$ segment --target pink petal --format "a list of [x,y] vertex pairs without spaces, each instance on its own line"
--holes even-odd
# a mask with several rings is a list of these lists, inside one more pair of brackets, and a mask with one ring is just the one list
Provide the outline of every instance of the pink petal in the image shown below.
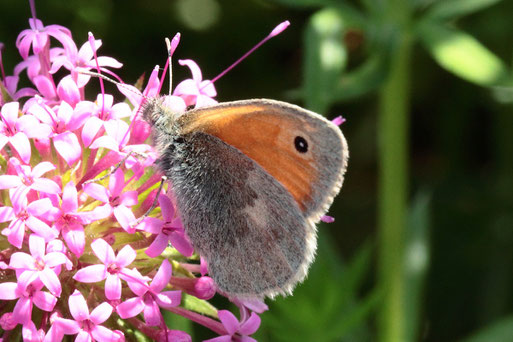
[[32,309],[33,305],[31,300],[25,297],[21,297],[17,302],[14,308],[13,313],[13,317],[14,321],[20,324],[24,324],[31,320]]
[[89,317],[91,321],[97,325],[98,325],[104,322],[109,318],[113,311],[113,307],[109,304],[105,302],[104,302],[99,305],[91,312],[90,317]]
[[121,281],[118,275],[108,273],[107,276],[105,284],[105,294],[108,300],[117,300],[121,298]]
[[109,189],[110,193],[113,197],[117,197],[122,191],[125,185],[124,174],[123,169],[122,171],[120,167],[110,176],[109,181]]
[[56,297],[49,293],[47,292],[39,291],[38,290],[33,297],[34,304],[40,309],[48,312],[52,311],[57,301]]
[[180,304],[182,295],[180,291],[164,291],[157,295],[158,302],[159,306],[160,306],[164,308],[169,308],[178,306]]
[[150,289],[154,292],[157,293],[161,291],[162,291],[169,282],[170,279],[172,274],[172,267],[170,263],[167,259],[164,259],[159,269],[153,279],[153,280],[150,285]]
[[70,166],[80,159],[82,154],[82,150],[80,144],[76,135],[72,132],[66,132],[56,135],[53,139],[54,145],[56,149],[59,154],[66,162]]
[[22,247],[25,231],[25,222],[19,219],[15,219],[17,220],[12,221],[8,228],[1,232],[5,235],[7,233],[8,238],[8,242],[12,245],[18,248]]
[[166,195],[164,194],[160,194],[158,200],[160,208],[161,206],[162,215],[165,221],[170,222],[174,217],[175,210],[170,198]]
[[98,138],[90,145],[89,149],[97,149],[101,147],[115,151],[119,151],[119,146],[117,141],[113,138],[109,136],[102,136]]
[[34,116],[30,115],[24,115],[20,117],[16,123],[16,127],[18,131],[22,131],[30,138],[40,139],[47,138],[52,134],[52,130],[50,126],[40,123],[38,119]]
[[41,341],[42,337],[44,337],[44,333],[41,329],[39,332],[36,328],[35,324],[30,319],[29,321],[23,324],[22,331],[23,341],[37,341],[37,342]]
[[77,342],[92,342],[92,338],[90,333],[84,330],[80,330],[74,341]]
[[53,229],[44,222],[37,218],[33,216],[30,216],[26,221],[26,226],[27,226],[35,233],[39,236],[43,238],[46,242],[50,241],[54,239],[58,236],[58,231],[57,231]]
[[72,253],[79,257],[83,254],[84,250],[85,242],[85,235],[83,229],[83,227],[79,225],[75,225],[74,229],[69,229],[63,233],[64,240],[65,240],[68,247]]
[[125,230],[129,233],[134,233],[135,231],[135,227],[131,227],[131,224],[136,221],[135,215],[133,213],[130,209],[122,205],[118,205],[120,206],[115,207],[113,211],[114,215],[116,219]]
[[25,133],[21,132],[19,132],[12,136],[9,140],[10,143],[20,156],[20,157],[23,161],[24,162],[28,164],[30,161],[31,153],[31,149],[29,140]]
[[67,262],[67,257],[61,252],[48,252],[43,258],[43,259],[45,263],[48,267],[52,268],[65,263]]
[[185,59],[187,60],[180,60],[178,61],[180,65],[184,66],[184,65],[188,67],[190,70],[192,75],[192,79],[198,84],[202,81],[202,76],[201,71],[199,67],[194,61],[190,59]]
[[63,78],[59,83],[57,87],[57,93],[60,99],[68,103],[73,106],[75,106],[81,100],[79,88],[76,84],[72,79],[70,75]]
[[77,271],[77,273],[72,278],[83,283],[88,283],[99,282],[107,277],[107,270],[105,265],[92,265],[81,269]]
[[159,326],[162,322],[163,319],[161,314],[160,311],[159,307],[156,302],[152,301],[151,302],[147,302],[145,307],[143,311],[144,318],[147,326]]
[[94,339],[97,341],[115,342],[120,341],[120,336],[114,332],[103,326],[99,325],[97,325],[92,329],[91,333]]
[[3,283],[0,283],[0,299],[5,300],[12,300],[18,298],[18,296],[16,293],[16,289],[18,285],[17,283],[11,282],[7,282]]
[[105,264],[107,265],[115,261],[115,256],[114,252],[112,248],[105,240],[101,239],[97,239],[91,243],[91,247],[96,256]]
[[36,75],[32,80],[38,91],[41,93],[42,97],[49,99],[55,99],[57,94],[56,94],[54,86],[52,82],[47,76],[43,75]]
[[31,234],[29,238],[29,248],[32,255],[35,259],[42,258],[45,256],[45,249],[46,245],[44,239],[34,234]]
[[73,114],[73,109],[72,107],[69,103],[62,101],[57,112],[57,117],[59,122],[65,125],[66,127],[69,121],[70,121]]
[[83,144],[87,147],[90,145],[102,126],[103,126],[103,121],[101,120],[97,117],[90,117],[85,123],[82,130],[82,138]]
[[239,322],[238,320],[230,311],[226,310],[219,310],[218,312],[218,316],[226,330],[227,330],[228,334],[233,335],[238,330],[239,326]]
[[232,342],[232,336],[230,335],[223,335],[218,337],[202,341],[205,342]]
[[161,232],[164,225],[164,222],[159,219],[151,217],[146,217],[137,227],[138,229],[154,234],[158,234]]
[[182,232],[180,232],[174,231],[176,232],[172,232],[169,236],[169,242],[170,240],[172,246],[176,249],[183,255],[187,257],[189,257],[193,255],[194,249],[189,241]]
[[130,108],[128,104],[123,102],[114,105],[111,109],[111,117],[115,119],[118,119],[130,116],[132,113]]
[[59,279],[53,270],[49,269],[50,268],[45,268],[43,271],[39,272],[39,275],[40,279],[50,292],[57,297],[59,297],[61,293],[62,289],[61,286]]
[[16,252],[11,255],[9,266],[14,269],[25,269],[34,270],[35,268],[35,262],[34,258],[30,255],[25,253],[20,252]]
[[65,185],[63,192],[62,201],[62,209],[64,213],[69,213],[76,212],[78,208],[78,203],[77,192],[75,184],[72,182],[70,182]]
[[69,309],[71,314],[76,321],[81,321],[89,319],[89,310],[85,299],[81,293],[76,289],[69,298]]
[[146,250],[145,253],[149,256],[153,258],[154,258],[160,255],[164,251],[168,244],[169,240],[168,236],[166,234],[160,233],[162,234],[158,234],[154,241],[151,244]]
[[14,188],[19,186],[22,184],[21,180],[19,176],[11,175],[0,175],[0,190]]
[[135,251],[131,246],[127,244],[118,252],[115,263],[116,263],[118,267],[123,268],[129,265],[135,260],[136,256],[137,255]]
[[95,183],[87,183],[83,188],[85,193],[86,193],[93,198],[102,202],[107,203],[109,202],[109,194],[106,188],[99,184]]
[[[55,319],[54,324],[56,326],[61,330],[64,334],[71,335],[77,334],[80,330],[80,324],[74,320],[68,319],[64,319],[59,317]],[[71,304],[70,307],[72,306]]]
[[37,178],[31,186],[32,189],[49,194],[59,194],[62,192],[59,186],[52,180],[45,178]]
[[120,304],[116,307],[116,310],[119,315],[122,319],[130,318],[135,316],[142,312],[145,306],[145,305],[141,297],[133,297],[135,298],[131,298],[124,302]]
[[33,168],[31,173],[33,177],[37,178],[41,177],[46,173],[52,171],[56,169],[55,165],[49,162],[41,162]]
[[103,67],[118,68],[120,68],[124,65],[115,59],[111,57],[101,56],[99,57],[98,58],[98,64]]
[[52,201],[48,198],[43,198],[43,199],[32,201],[27,207],[27,211],[30,215],[39,216],[43,215],[44,214],[50,210],[53,206]]
[[239,332],[243,335],[251,335],[257,331],[261,323],[261,319],[256,313],[252,312],[250,317],[243,323],[240,325]]
[[196,99],[196,103],[195,108],[201,108],[215,105],[216,103],[217,105],[217,101],[213,99],[208,96],[202,95],[198,95]]

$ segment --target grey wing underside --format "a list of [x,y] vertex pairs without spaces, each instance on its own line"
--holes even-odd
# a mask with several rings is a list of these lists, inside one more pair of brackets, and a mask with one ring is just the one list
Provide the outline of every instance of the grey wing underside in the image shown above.
[[284,187],[257,164],[237,149],[206,133],[195,132],[184,136],[164,153],[159,163],[171,181],[179,212],[186,232],[195,248],[208,262],[210,274],[221,292],[241,298],[258,298],[290,293],[295,284],[303,279],[315,252],[316,244],[316,233],[314,224],[305,219],[292,196]]

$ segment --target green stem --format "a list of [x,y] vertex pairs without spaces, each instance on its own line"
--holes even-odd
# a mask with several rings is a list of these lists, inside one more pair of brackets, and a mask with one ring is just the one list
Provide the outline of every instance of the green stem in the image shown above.
[[379,125],[380,140],[379,183],[379,206],[378,210],[379,230],[379,270],[380,282],[384,290],[384,297],[379,319],[380,342],[400,342],[405,340],[405,330],[406,324],[405,309],[403,301],[404,283],[403,261],[404,255],[404,242],[407,207],[408,179],[408,162],[409,142],[408,138],[409,126],[409,86],[412,40],[410,36],[403,31],[399,35],[396,46],[391,50],[390,73],[381,93]]

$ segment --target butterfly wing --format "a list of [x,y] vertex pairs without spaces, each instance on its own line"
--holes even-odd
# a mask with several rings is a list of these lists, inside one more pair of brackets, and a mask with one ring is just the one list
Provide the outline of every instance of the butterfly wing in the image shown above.
[[304,219],[303,215],[292,195],[264,169],[240,151],[217,138],[204,132],[192,132],[180,136],[172,151],[165,152],[160,162],[171,181],[178,209],[186,232],[196,249],[208,262],[210,274],[221,291],[239,298],[251,298],[275,295],[279,293],[289,293],[297,282],[304,278],[307,269],[313,257],[315,246],[315,226]]
[[241,151],[281,183],[292,195],[306,218],[317,222],[329,207],[342,184],[348,156],[347,144],[339,128],[321,116],[297,106],[278,101],[257,99],[224,103],[214,106],[191,111],[179,119],[183,134],[196,131],[204,132],[216,137]]

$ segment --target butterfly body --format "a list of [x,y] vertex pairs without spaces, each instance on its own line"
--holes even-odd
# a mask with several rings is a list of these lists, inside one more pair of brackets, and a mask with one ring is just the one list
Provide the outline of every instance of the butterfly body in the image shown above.
[[347,145],[338,127],[316,114],[286,103],[269,100],[250,100],[225,103],[210,107],[193,110],[178,117],[162,104],[161,99],[150,99],[143,111],[143,116],[152,125],[159,158],[156,165],[169,179],[184,228],[194,247],[207,261],[210,274],[221,292],[240,298],[258,298],[290,293],[295,285],[304,278],[315,254],[316,242],[316,224],[328,208],[341,185],[347,161]]

